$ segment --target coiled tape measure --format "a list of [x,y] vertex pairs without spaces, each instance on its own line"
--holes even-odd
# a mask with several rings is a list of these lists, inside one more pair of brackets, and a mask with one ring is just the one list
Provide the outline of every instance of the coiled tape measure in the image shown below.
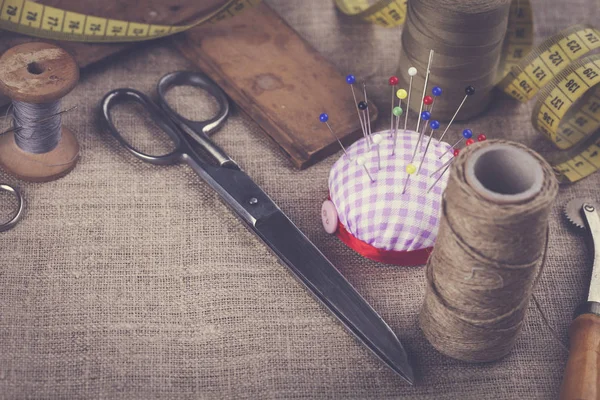
[[219,8],[190,24],[174,26],[130,22],[121,20],[102,18],[68,11],[36,3],[29,0],[0,0],[0,29],[7,30],[32,36],[56,40],[87,42],[91,43],[96,42],[128,42],[150,40],[175,34],[204,23],[214,23],[238,15],[245,10],[258,4],[261,0],[228,0]]
[[[507,31],[503,49],[498,88],[520,102],[526,102],[538,95],[532,118],[533,126],[542,133],[562,151],[550,160],[559,179],[563,182],[575,182],[600,169],[600,55],[588,55],[600,47],[600,30],[586,25],[576,25],[549,38],[532,50],[533,36],[533,17],[530,0],[512,0]],[[0,0],[0,28],[41,38],[86,42],[127,42],[148,40],[167,36],[184,31],[202,23],[214,23],[241,13],[245,10],[258,4],[261,0],[230,0],[217,10],[190,24],[178,26],[157,25],[102,18],[71,12],[25,0]],[[371,6],[368,0],[333,0],[340,11],[349,16],[386,27],[394,27],[404,23],[407,10],[407,0],[380,0]]]

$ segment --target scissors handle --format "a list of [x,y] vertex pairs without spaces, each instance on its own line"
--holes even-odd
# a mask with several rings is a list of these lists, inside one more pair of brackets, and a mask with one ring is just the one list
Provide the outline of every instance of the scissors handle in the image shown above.
[[[103,116],[108,128],[109,133],[118,140],[120,144],[136,157],[146,162],[158,165],[164,165],[178,163],[182,158],[184,153],[188,152],[189,146],[182,137],[182,134],[161,108],[155,104],[144,94],[136,90],[127,88],[113,90],[106,94],[101,103]],[[153,121],[159,128],[169,136],[174,143],[175,149],[169,153],[162,155],[151,155],[139,150],[128,142],[114,125],[111,112],[113,107],[128,100],[139,104],[146,110]]]
[[[227,97],[220,87],[207,76],[201,72],[189,71],[176,71],[168,74],[162,77],[157,84],[158,102],[161,107],[178,127],[198,143],[202,149],[215,159],[219,166],[238,168],[237,164],[218,146],[210,140],[208,136],[222,125],[228,116],[230,108],[229,102]],[[166,99],[166,95],[169,90],[177,86],[191,86],[198,87],[206,91],[215,98],[218,103],[219,110],[216,116],[208,120],[202,121],[198,121],[190,120],[182,116],[171,107]]]

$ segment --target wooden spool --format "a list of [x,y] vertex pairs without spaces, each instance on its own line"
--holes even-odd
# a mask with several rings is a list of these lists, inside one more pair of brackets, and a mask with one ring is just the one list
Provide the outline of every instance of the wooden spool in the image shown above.
[[[65,50],[52,44],[37,42],[32,42],[16,46],[6,51],[0,58],[0,91],[10,99],[35,104],[52,102],[60,99],[70,92],[77,84],[79,77],[79,69],[75,61]],[[44,182],[57,179],[69,173],[75,166],[78,160],[79,146],[77,139],[69,129],[62,125],[60,141],[54,149],[46,153],[38,154],[26,152],[17,146],[13,132],[0,136],[0,166],[9,173],[23,180],[35,182]]]

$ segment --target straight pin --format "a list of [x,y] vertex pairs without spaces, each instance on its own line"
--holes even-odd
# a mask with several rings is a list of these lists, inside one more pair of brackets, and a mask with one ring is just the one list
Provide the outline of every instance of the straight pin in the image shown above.
[[398,133],[397,134],[400,118],[403,112],[402,107],[398,106],[394,108],[393,113],[396,117],[395,133],[394,137],[392,153],[392,157],[395,153],[395,150],[397,141]]
[[408,175],[403,188],[402,194],[405,194],[406,189],[410,179],[410,176],[416,172],[416,167],[411,163],[406,166],[406,171]]
[[382,142],[383,138],[380,134],[375,134],[372,139],[373,139],[373,144],[377,146],[378,169],[379,170],[381,170],[381,165],[380,146],[381,148],[380,143]]
[[420,163],[416,173],[419,174],[419,173],[424,161],[433,136],[435,130],[439,129],[440,125],[439,121],[434,120],[429,123],[429,125],[431,128],[430,136],[428,141]]
[[[407,91],[404,89],[400,89],[396,92],[396,96],[397,96],[399,100],[398,106],[401,110],[402,108],[402,100],[406,99],[407,97]],[[394,133],[397,134],[399,122],[399,115],[398,115],[393,114],[396,116],[396,127]],[[408,101],[407,103],[407,111],[408,109]],[[395,109],[391,111],[393,111],[396,109],[394,108]]]
[[366,158],[363,156],[359,156],[357,159],[357,164],[363,167],[365,171],[371,182],[372,183],[376,182],[375,181],[372,177],[368,170],[366,166]]
[[350,86],[359,119],[362,131],[363,131],[363,136],[367,137],[366,136],[364,123],[358,106],[358,102],[355,93],[354,88],[354,84],[356,80],[355,76],[350,74],[346,76],[346,81]]
[[468,97],[473,95],[475,92],[475,88],[472,87],[474,86],[467,86],[465,89],[465,96],[460,104],[457,109],[445,130],[442,134],[439,139],[440,143],[442,141],[445,135],[455,119],[466,101]]
[[[428,188],[427,193],[429,193],[434,186],[439,182],[442,177],[447,171],[450,167],[450,163],[448,163],[448,164],[441,174],[439,176],[432,185]],[[451,159],[450,161],[452,161]]]
[[[447,166],[452,162],[454,158],[451,158],[439,168],[431,174],[430,175],[429,177],[431,178]],[[458,152],[456,151],[454,152],[455,156],[458,155]],[[460,149],[456,149],[454,150],[458,150]]]
[[[413,163],[419,148],[422,137],[427,127],[427,125],[425,125],[423,129],[419,134],[418,138],[417,143],[413,152],[413,154],[411,158],[411,163]],[[431,115],[429,111],[422,111],[420,116],[420,120],[429,121],[431,117]]]
[[458,155],[459,155],[460,151],[459,149],[455,149],[453,153],[454,157],[449,160],[441,167],[433,173],[433,174],[429,176],[432,177],[438,172],[443,169],[443,171],[438,177],[432,185],[428,188],[427,193],[429,193],[432,188],[438,183],[441,178],[449,168],[451,164]]
[[[439,121],[432,121],[427,124],[432,127],[432,129],[422,159],[419,166],[417,170],[417,174],[419,173],[432,139],[434,130],[438,130],[440,126]],[[437,97],[441,96],[443,90],[439,86],[435,86],[432,90],[433,97],[427,95],[424,99],[424,103],[426,104],[425,100],[427,99],[428,102],[431,101],[430,114],[433,110],[434,104]]]
[[413,77],[417,75],[418,72],[416,68],[412,67],[411,66],[408,70],[409,77],[410,75],[409,87],[406,111],[404,126],[404,131],[408,130],[407,129],[408,115],[408,111],[410,107],[411,90],[412,90]]
[[[432,62],[434,51],[430,50],[427,68],[425,78],[423,93],[425,94],[427,91],[428,82],[430,73],[430,67]],[[421,119],[418,119],[417,124],[416,132],[419,132],[420,124]],[[419,116],[423,111],[423,107],[424,103],[422,101],[421,103],[419,112]]]
[[[366,113],[367,115],[367,123],[366,127],[368,128],[368,132],[367,133],[369,138],[371,138],[372,133],[371,128],[370,114],[367,109]],[[368,101],[366,87],[366,83],[367,82],[363,81],[363,92],[366,106],[367,106],[368,109]]]
[[[448,165],[432,185],[428,188],[427,193],[438,183],[441,178],[449,168],[453,160],[459,155],[460,151],[459,149],[454,149],[454,157],[445,164],[449,164]],[[478,142],[482,142],[486,140],[487,139],[485,135],[483,134],[479,134],[477,140],[478,138]],[[474,139],[468,139],[465,144],[469,146],[474,143]]]
[[358,109],[363,112],[362,113],[362,119],[365,123],[365,126],[363,130],[363,134],[367,143],[368,148],[370,151],[370,142],[368,132],[366,126],[367,117],[368,109],[367,111],[368,106],[366,102],[361,100],[358,104]]
[[345,148],[339,139],[330,126],[328,122],[328,114],[324,113],[322,113],[319,118],[321,123],[325,123],[332,135],[337,141],[342,149],[346,156],[348,156],[348,153],[347,153]]
[[[470,140],[472,137],[473,136],[473,132],[469,129],[464,129],[462,133],[462,137],[453,145],[451,146],[450,150],[452,150],[459,144],[464,140]],[[438,159],[441,159],[444,155],[443,153]]]
[[399,80],[396,76],[393,76],[389,78],[389,85],[392,86],[392,93],[391,110],[390,131],[390,137],[392,136],[393,128],[393,122],[394,118],[393,111],[395,105],[395,101],[396,85],[397,85]]

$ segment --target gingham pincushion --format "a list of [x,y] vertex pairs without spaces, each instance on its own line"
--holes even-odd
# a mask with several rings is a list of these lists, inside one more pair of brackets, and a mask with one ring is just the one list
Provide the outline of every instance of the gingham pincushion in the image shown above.
[[[371,145],[370,151],[364,138],[356,142],[347,149],[347,155],[343,155],[332,167],[329,177],[329,187],[330,199],[335,208],[340,226],[355,239],[380,250],[391,252],[407,253],[431,248],[435,241],[438,229],[442,193],[447,183],[448,175],[444,175],[434,187],[427,193],[428,188],[434,183],[440,172],[432,177],[430,175],[441,167],[452,157],[449,144],[432,139],[419,173],[412,174],[404,194],[402,193],[407,177],[406,167],[411,161],[418,137],[417,132],[399,130],[394,156],[392,153],[394,140],[387,131],[379,132],[383,139],[379,146],[381,161],[381,170],[378,165],[377,146]],[[419,151],[413,163],[418,168],[429,137],[423,136]],[[372,182],[362,166],[356,163],[359,156],[364,156],[366,160],[365,165],[375,182]],[[405,264],[400,260],[397,264]]]

